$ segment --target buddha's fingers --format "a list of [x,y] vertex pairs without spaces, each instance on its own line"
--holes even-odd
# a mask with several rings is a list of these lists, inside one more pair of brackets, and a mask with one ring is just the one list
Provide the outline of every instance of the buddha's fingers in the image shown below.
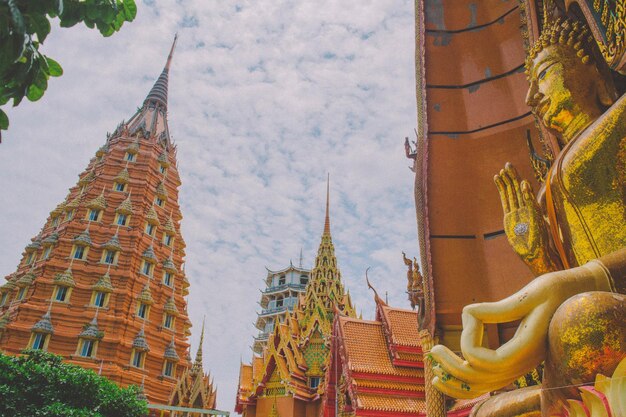
[[507,162],[505,166],[505,170],[511,180],[514,190],[519,206],[524,206],[525,201],[522,194],[521,183],[522,181],[516,169],[511,163]]
[[498,190],[498,191],[503,209],[504,214],[508,214],[510,211],[510,206],[509,206],[507,194],[505,185],[502,179],[499,175],[495,175],[494,177],[494,181]]
[[437,345],[431,350],[430,354],[437,365],[432,370],[440,368],[448,374],[456,378],[471,384],[489,384],[489,386],[496,384],[503,380],[509,380],[511,375],[507,372],[498,372],[496,368],[485,371],[481,371],[474,368],[466,361],[459,357],[446,347],[441,345]]
[[465,364],[464,367],[464,375],[469,376],[467,379],[458,375],[456,370],[448,369],[444,366],[436,362],[432,369],[435,376],[438,376],[441,380],[445,382],[449,380],[454,384],[458,385],[461,384],[471,388],[472,390],[484,392],[496,389],[506,385],[513,379],[516,379],[508,375],[501,375],[494,372],[478,372],[470,367],[472,366]]
[[475,368],[480,371],[495,371],[507,377],[514,378],[521,375],[538,364],[545,358],[546,350],[544,342],[546,338],[550,315],[548,313],[550,309],[543,305],[537,307],[523,319],[514,337],[506,343],[495,350],[490,349],[471,343],[470,335],[461,338],[461,346],[466,360]]
[[531,185],[527,180],[523,180],[521,184],[522,195],[524,200],[527,205],[533,205],[533,206],[537,205],[537,202],[534,196],[534,193]]
[[434,387],[438,390],[449,396],[454,398],[465,399],[472,399],[477,397],[483,394],[485,392],[477,392],[470,389],[466,389],[465,387],[458,386],[455,384],[449,382],[451,381],[442,381],[442,379],[438,377],[434,377],[432,382]]
[[500,172],[500,177],[505,185],[505,188],[509,206],[511,211],[515,210],[519,208],[519,202],[517,201],[517,197],[512,180],[506,170],[502,169]]
[[533,304],[528,301],[529,297],[525,287],[517,293],[502,300],[494,302],[489,302],[473,304],[467,306],[462,310],[463,328],[476,326],[470,320],[479,320],[484,323],[503,323],[521,319],[532,310]]

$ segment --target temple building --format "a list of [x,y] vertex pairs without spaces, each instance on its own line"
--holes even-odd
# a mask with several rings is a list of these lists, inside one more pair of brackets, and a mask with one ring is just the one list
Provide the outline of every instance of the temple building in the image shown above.
[[[171,141],[167,120],[168,76],[176,39],[162,72],[139,109],[127,122],[121,122],[91,160],[63,201],[51,211],[40,232],[26,247],[16,271],[6,277],[7,281],[0,289],[0,349],[9,354],[18,354],[25,349],[42,349],[63,356],[67,361],[95,371],[120,385],[143,385],[148,402],[167,405],[180,378],[194,380],[198,372],[198,363],[191,367],[188,341],[191,325],[187,311],[188,280],[184,271],[185,243],[180,233],[181,212],[178,201],[178,189],[181,184],[176,158],[176,145]],[[213,406],[214,399],[201,402]]]
[[284,322],[275,323],[274,327],[260,356],[254,355],[251,364],[241,364],[238,390],[235,411],[246,417],[317,417],[320,413],[325,384],[325,375],[329,359],[333,318],[338,312],[350,317],[356,316],[350,298],[344,290],[335,254],[330,229],[328,187],[327,189],[326,214],[324,227],[317,255],[305,293],[300,295],[293,312],[286,315]]
[[268,273],[265,280],[266,288],[262,292],[260,304],[262,310],[258,315],[255,325],[259,332],[258,336],[254,338],[253,352],[260,355],[267,343],[268,338],[277,323],[283,323],[287,315],[292,312],[298,301],[299,296],[304,293],[307,284],[309,280],[311,271],[303,268],[301,262],[298,268],[290,264],[289,268],[277,271],[272,271],[268,269]]
[[[323,417],[427,417],[423,355],[418,332],[418,315],[416,311],[391,307],[374,292],[374,299],[376,308],[374,321],[351,317],[340,314],[336,315],[333,326],[330,366],[326,369],[326,384],[323,402]],[[473,406],[484,398],[476,400],[462,400],[452,401],[447,404],[447,417],[464,417],[469,415]]]

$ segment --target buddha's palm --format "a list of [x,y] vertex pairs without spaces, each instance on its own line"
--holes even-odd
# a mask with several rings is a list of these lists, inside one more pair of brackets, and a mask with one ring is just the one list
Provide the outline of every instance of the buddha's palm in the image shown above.
[[509,242],[513,249],[530,268],[536,276],[553,271],[557,269],[551,255],[547,225],[540,208],[535,199],[532,188],[527,181],[521,181],[517,172],[511,164],[507,163],[505,167],[494,179],[500,195],[504,214],[504,228]]

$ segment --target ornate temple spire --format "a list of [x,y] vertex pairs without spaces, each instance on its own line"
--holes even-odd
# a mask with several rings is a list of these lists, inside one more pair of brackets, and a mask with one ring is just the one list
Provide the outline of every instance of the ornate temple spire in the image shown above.
[[325,219],[324,232],[322,233],[330,235],[330,230],[329,209],[329,174],[327,174],[327,185],[326,206]]
[[167,59],[166,64],[161,74],[155,83],[144,101],[144,106],[154,105],[155,106],[162,106],[163,110],[167,110],[168,86],[168,82],[169,70],[177,40],[177,34],[176,34],[173,41],[170,52]]
[[204,336],[205,325],[205,321],[203,318],[200,340],[194,363],[191,370],[193,374],[198,373],[202,373],[203,371],[202,356],[202,352]]

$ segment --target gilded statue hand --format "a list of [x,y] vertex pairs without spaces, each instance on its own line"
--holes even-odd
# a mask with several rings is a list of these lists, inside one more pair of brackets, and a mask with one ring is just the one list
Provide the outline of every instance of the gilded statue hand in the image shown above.
[[[502,388],[535,367],[545,358],[547,346],[546,340],[550,321],[557,308],[570,297],[583,292],[594,291],[610,291],[610,281],[605,268],[597,261],[592,261],[580,267],[545,274],[535,279],[517,293],[498,302],[474,304],[465,307],[462,314],[463,330],[461,338],[461,348],[464,360],[445,347],[438,344],[430,353],[437,364],[434,368],[435,377],[432,382],[438,390],[456,398],[473,398],[487,392]],[[515,321],[521,320],[517,331],[512,339],[495,350],[483,347],[484,323],[501,323]]]
[[496,177],[493,177],[499,192],[504,213],[504,228],[509,242],[515,251],[530,268],[536,276],[559,269],[556,265],[551,255],[547,223],[535,198],[531,185],[525,180],[521,181],[516,169],[508,162]]

